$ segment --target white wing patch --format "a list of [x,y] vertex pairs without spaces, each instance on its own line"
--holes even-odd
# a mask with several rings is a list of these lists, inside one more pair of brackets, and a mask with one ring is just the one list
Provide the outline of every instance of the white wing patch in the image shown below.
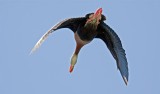
[[128,84],[128,81],[126,77],[124,76],[123,75],[123,79],[126,85]]
[[51,33],[56,30],[62,28],[66,28],[66,26],[72,23],[75,23],[73,22],[79,20],[77,21],[81,20],[79,21],[84,20],[86,19],[84,17],[80,17],[78,18],[72,18],[66,19],[60,22],[56,25],[54,26],[45,33],[39,40],[35,45],[31,51],[30,54],[31,54],[41,46],[41,45],[47,38],[50,34]]
[[54,27],[53,27],[45,33],[39,40],[35,45],[31,51],[30,54],[31,54],[38,49],[45,40],[46,40],[50,33],[52,33],[54,29]]

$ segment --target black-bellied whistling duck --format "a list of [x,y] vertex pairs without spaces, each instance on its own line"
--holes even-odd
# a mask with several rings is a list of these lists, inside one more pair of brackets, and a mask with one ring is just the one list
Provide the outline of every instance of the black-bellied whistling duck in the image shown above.
[[71,18],[64,20],[60,22],[56,25],[54,26],[48,31],[44,34],[36,44],[32,50],[31,53],[36,50],[49,35],[50,34],[56,30],[59,29],[63,28],[67,28],[71,29],[74,33],[74,35],[76,43],[76,48],[74,53],[71,59],[71,63],[69,71],[72,72],[77,61],[79,50],[85,45],[91,42],[94,38],[98,38],[104,41],[104,42],[110,51],[116,61],[118,69],[119,69],[123,79],[126,85],[127,85],[128,79],[128,74],[129,76],[128,69],[128,65],[126,57],[125,51],[122,46],[120,39],[116,33],[106,24],[105,25],[104,20],[106,20],[106,18],[102,13],[102,8],[100,8],[94,13],[90,13],[85,16],[86,17]]

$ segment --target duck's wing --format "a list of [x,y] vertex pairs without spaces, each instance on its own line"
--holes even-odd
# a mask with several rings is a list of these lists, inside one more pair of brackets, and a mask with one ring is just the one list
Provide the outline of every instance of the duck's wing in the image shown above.
[[108,25],[103,22],[103,23],[100,24],[98,28],[98,32],[99,32],[97,36],[95,37],[98,38],[99,38],[103,40],[108,48],[115,59],[117,64],[118,69],[119,69],[123,79],[126,85],[127,85],[128,81],[128,75],[129,77],[128,68],[128,64],[125,52],[125,50],[123,49],[121,41],[117,34],[115,33],[113,29],[111,29]]
[[58,29],[64,28],[68,28],[72,30],[73,32],[77,32],[76,31],[80,23],[84,22],[86,19],[85,17],[80,17],[78,18],[72,18],[66,19],[60,22],[47,31],[39,40],[35,45],[31,51],[30,54],[32,53],[41,46],[41,45],[47,38],[52,32]]

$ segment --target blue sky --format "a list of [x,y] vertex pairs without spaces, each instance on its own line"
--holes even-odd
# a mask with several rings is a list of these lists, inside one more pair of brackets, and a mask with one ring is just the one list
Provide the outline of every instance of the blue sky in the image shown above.
[[[0,0],[0,44],[1,42],[0,51],[0,94],[72,94],[142,94],[160,94],[160,64],[159,60],[160,46],[160,17],[160,1],[158,0],[100,0],[42,0]],[[126,50],[127,57],[129,65],[129,83],[127,87],[125,85],[118,70],[117,70],[115,61],[108,50],[105,45],[101,40],[95,39],[89,44],[83,47],[79,55],[78,61],[72,74],[69,73],[70,59],[75,48],[75,43],[73,33],[68,29],[62,29],[52,34],[34,54],[29,55],[31,49],[43,34],[54,25],[58,22],[66,18],[77,17],[81,17],[88,13],[93,12],[99,7],[103,7],[103,14],[106,15],[107,20],[105,22],[111,27],[112,27],[119,36],[122,41],[124,49]]]

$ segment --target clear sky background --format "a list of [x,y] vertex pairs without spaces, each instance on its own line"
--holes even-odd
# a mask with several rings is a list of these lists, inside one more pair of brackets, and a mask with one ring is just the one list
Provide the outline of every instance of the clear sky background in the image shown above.
[[[0,0],[0,94],[160,94],[160,47],[160,0]],[[82,49],[79,55],[78,61],[72,74],[69,73],[70,59],[75,48],[75,43],[72,31],[68,29],[62,29],[52,34],[34,54],[29,55],[31,49],[43,34],[55,24],[60,21],[67,18],[84,16],[88,13],[93,12],[99,7],[103,7],[103,14],[106,15],[107,20],[105,22],[111,27],[112,27],[119,36],[122,41],[124,49],[126,50],[127,57],[129,65],[129,82],[128,86],[125,85],[119,71],[117,69],[115,61],[106,47],[102,40],[96,39]]]

